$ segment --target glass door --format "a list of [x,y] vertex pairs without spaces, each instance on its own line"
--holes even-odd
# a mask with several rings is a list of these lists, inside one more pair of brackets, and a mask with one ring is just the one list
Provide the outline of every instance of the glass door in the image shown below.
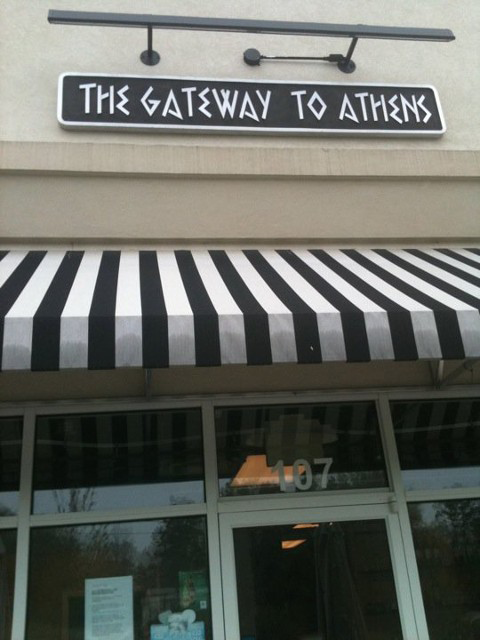
[[226,637],[233,640],[411,640],[417,636],[397,516],[389,512],[388,505],[361,506],[312,509],[295,509],[227,514],[221,515],[221,532],[226,624]]

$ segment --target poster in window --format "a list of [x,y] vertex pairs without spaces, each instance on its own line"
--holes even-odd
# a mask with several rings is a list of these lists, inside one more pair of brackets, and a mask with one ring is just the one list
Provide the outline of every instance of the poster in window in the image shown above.
[[123,576],[119,577],[91,579],[85,580],[85,640],[134,640],[133,609],[133,576]]

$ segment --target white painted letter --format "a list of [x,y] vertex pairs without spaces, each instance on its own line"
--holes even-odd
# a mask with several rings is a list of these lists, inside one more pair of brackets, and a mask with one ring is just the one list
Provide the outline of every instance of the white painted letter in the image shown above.
[[370,95],[366,92],[361,92],[363,93],[358,93],[354,94],[356,98],[360,99],[362,111],[363,119],[366,123],[368,120],[368,116],[366,106],[366,98]]
[[297,102],[298,116],[300,120],[304,120],[304,114],[303,109],[302,100],[301,96],[306,94],[306,90],[301,90],[299,91],[295,91],[291,92],[291,96],[296,96]]
[[105,93],[102,93],[102,85],[97,85],[97,114],[102,114],[102,102],[107,99],[109,100],[109,113],[112,114],[114,113],[114,88],[111,84],[108,89]]
[[417,102],[418,106],[423,110],[426,115],[423,119],[423,123],[427,123],[430,118],[431,118],[432,114],[423,104],[423,103],[425,99],[425,95],[423,93],[421,97]]
[[359,124],[359,121],[351,104],[347,94],[344,94],[343,100],[339,117],[340,120],[344,120],[345,117]]
[[141,98],[141,102],[147,112],[149,116],[152,116],[160,104],[161,100],[153,99],[149,99],[149,97],[153,91],[153,87],[151,85]]
[[193,109],[192,94],[197,91],[197,87],[186,87],[181,89],[182,92],[187,94],[187,104],[188,116],[191,117],[193,116]]
[[128,91],[129,87],[130,86],[126,85],[117,91],[117,96],[121,97],[121,102],[117,103],[116,108],[123,112],[126,115],[130,115],[130,112],[123,106],[128,103],[129,99],[125,96],[125,92]]
[[225,119],[227,112],[231,119],[234,117],[239,92],[238,90],[234,90],[232,99],[230,101],[230,95],[231,91],[228,89],[221,89],[220,92],[222,96],[223,101],[221,100],[217,90],[213,88],[212,93],[216,102],[219,110],[223,119]]
[[91,106],[91,102],[90,98],[91,98],[90,90],[95,88],[96,87],[96,83],[89,83],[91,84],[87,84],[79,85],[79,89],[84,90],[85,90],[85,97],[84,110],[86,114],[90,113]]
[[183,117],[176,99],[173,89],[171,89],[166,99],[162,114],[162,117],[166,117],[167,115],[171,115],[183,121]]
[[239,115],[240,118],[242,119],[246,116],[258,122],[260,121],[254,107],[248,92],[246,90],[243,100]]
[[202,100],[202,105],[200,105],[199,110],[200,111],[209,118],[211,118],[212,114],[207,110],[207,106],[211,104],[209,100],[205,97],[208,92],[211,90],[207,87],[199,93],[199,96]]
[[268,111],[271,95],[272,91],[267,91],[264,99],[259,90],[256,90],[256,93],[263,106],[263,109],[261,117],[264,121],[266,119]]
[[[327,107],[325,103],[318,93],[315,91],[312,95],[307,104],[310,110],[315,116],[319,120],[321,119]],[[321,108],[317,111],[314,106],[315,102],[318,102]]]
[[393,107],[393,111],[390,112],[390,117],[391,117],[399,123],[401,124],[404,122],[396,115],[399,111],[398,107],[395,103],[398,98],[398,94],[395,94],[389,101],[388,99],[388,104]]

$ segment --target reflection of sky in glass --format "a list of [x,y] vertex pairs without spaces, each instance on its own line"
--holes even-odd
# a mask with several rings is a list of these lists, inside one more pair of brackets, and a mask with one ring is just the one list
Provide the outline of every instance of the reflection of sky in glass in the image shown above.
[[480,486],[480,466],[473,466],[471,467],[428,469],[424,470],[420,469],[402,471],[402,476],[406,490],[423,490],[473,487]]
[[10,491],[12,492],[0,492],[0,516],[6,516],[13,515],[17,514],[18,504],[18,492]]
[[[203,481],[182,482],[159,484],[147,484],[127,485],[115,487],[94,487],[92,490],[93,504],[89,510],[95,511],[126,508],[140,508],[181,504],[204,503],[204,494]],[[69,489],[55,491],[49,490],[35,491],[34,498],[34,513],[55,513],[60,511],[68,511],[70,493]],[[81,498],[88,489],[83,488],[78,490]]]

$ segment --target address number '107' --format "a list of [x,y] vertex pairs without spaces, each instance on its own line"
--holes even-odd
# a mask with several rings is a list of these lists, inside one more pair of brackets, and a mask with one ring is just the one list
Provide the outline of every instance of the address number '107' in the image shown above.
[[[298,458],[293,463],[293,482],[296,488],[301,491],[307,491],[311,489],[313,482],[312,464],[306,459]],[[313,459],[313,466],[322,466],[321,481],[320,489],[326,489],[327,485],[329,471],[334,459],[333,458],[317,458]],[[287,491],[286,469],[283,460],[279,460],[271,469],[272,472],[278,472],[279,478],[280,489],[283,493]]]

